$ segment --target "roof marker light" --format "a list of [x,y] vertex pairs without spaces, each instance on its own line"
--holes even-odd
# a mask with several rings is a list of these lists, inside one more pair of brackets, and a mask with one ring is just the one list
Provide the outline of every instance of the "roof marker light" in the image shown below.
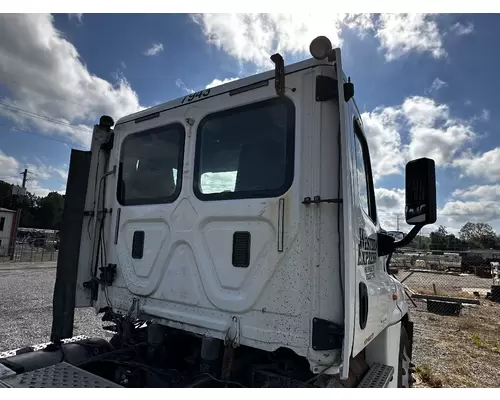
[[323,36],[317,36],[311,43],[309,49],[311,54],[315,59],[319,60],[323,60],[329,56],[329,54],[333,48],[331,41],[327,37]]

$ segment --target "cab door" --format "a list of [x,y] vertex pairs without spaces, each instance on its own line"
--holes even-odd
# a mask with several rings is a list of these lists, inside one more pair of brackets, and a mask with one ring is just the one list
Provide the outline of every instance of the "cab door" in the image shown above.
[[341,52],[338,48],[335,52],[335,66],[337,75],[339,102],[339,116],[341,137],[342,171],[342,213],[343,223],[342,238],[344,242],[342,256],[343,263],[344,309],[344,324],[343,363],[341,371],[341,379],[347,379],[349,372],[349,359],[355,356],[373,340],[388,324],[388,317],[392,299],[392,282],[384,267],[385,258],[378,257],[377,233],[380,228],[376,211],[374,187],[368,146],[358,112],[353,99],[345,99],[344,87],[349,84],[342,70]]
[[379,229],[379,224],[375,201],[375,194],[368,145],[356,108],[352,102],[349,106],[351,122],[348,132],[351,143],[352,170],[353,188],[353,234],[357,250],[354,257],[356,261],[355,269],[356,275],[355,297],[356,301],[353,348],[352,355],[356,355],[372,341],[387,325],[389,321],[389,311],[392,301],[392,281],[385,268],[386,257],[378,257],[378,248],[377,233]]

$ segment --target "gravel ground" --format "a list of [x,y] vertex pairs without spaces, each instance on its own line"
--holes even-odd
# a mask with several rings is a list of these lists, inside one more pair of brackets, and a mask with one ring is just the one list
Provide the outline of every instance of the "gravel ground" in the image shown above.
[[[0,268],[0,313],[1,317],[0,334],[0,352],[26,346],[50,341],[50,336],[52,320],[52,297],[56,274],[55,263],[39,263],[21,264],[1,263]],[[92,309],[76,309],[75,314],[75,320],[74,335],[84,335],[96,337],[104,337],[110,335],[101,329],[103,324]]]
[[471,306],[465,306],[459,316],[443,316],[427,312],[425,302],[421,301],[417,302],[417,308],[411,308],[411,318],[414,322],[414,348],[413,361],[417,368],[416,379],[416,387],[500,387],[500,311],[500,304],[496,304],[486,300],[481,300],[481,305]]
[[[466,307],[459,316],[439,316],[425,311],[425,302],[417,302],[417,308],[411,307],[411,317],[415,324],[414,362],[418,368],[416,387],[442,386],[447,387],[500,387],[500,305],[484,300],[480,306]],[[0,314],[2,318],[0,329],[0,352],[17,348],[49,341],[52,321],[52,296],[56,272],[54,263],[35,264],[20,264],[0,263]],[[103,324],[91,309],[76,309],[74,334],[96,337],[110,337],[101,328]],[[457,285],[485,286],[475,279],[458,280]]]

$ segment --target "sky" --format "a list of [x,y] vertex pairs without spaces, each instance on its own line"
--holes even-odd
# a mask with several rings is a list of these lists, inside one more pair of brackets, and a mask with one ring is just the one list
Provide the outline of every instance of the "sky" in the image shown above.
[[64,193],[71,148],[88,149],[93,125],[103,113],[115,118],[183,96],[187,93],[271,69],[269,55],[279,51],[287,64],[309,58],[309,44],[316,36],[324,35],[343,50],[344,69],[355,85],[355,98],[361,113],[370,149],[375,178],[377,206],[383,227],[389,231],[398,227],[406,232],[409,227],[404,222],[404,166],[409,160],[426,156],[434,159],[437,167],[438,221],[423,230],[428,233],[441,224],[454,234],[468,221],[490,223],[500,234],[500,137],[495,130],[499,124],[498,106],[500,55],[496,50],[500,36],[500,16],[493,14],[367,14],[319,15],[263,14],[0,14],[0,179],[20,184],[20,174],[26,167],[30,171],[28,189],[41,197],[54,190]]

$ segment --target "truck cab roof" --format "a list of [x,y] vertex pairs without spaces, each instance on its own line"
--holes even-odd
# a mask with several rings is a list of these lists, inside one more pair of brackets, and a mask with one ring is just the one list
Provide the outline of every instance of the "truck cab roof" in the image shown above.
[[[261,73],[233,81],[211,88],[205,88],[201,90],[173,100],[140,111],[123,117],[116,122],[116,126],[133,121],[142,121],[146,119],[154,117],[158,113],[165,112],[182,106],[191,105],[209,97],[215,97],[229,92],[240,93],[246,88],[251,89],[259,87],[260,84],[265,85],[270,80],[275,78],[275,74],[274,69]],[[285,65],[285,76],[292,73],[318,66],[326,66],[331,65],[325,60],[318,60],[310,58],[290,65]],[[200,98],[193,100],[188,103],[184,102],[186,97],[199,95]],[[208,91],[208,95],[201,97],[201,93]]]

